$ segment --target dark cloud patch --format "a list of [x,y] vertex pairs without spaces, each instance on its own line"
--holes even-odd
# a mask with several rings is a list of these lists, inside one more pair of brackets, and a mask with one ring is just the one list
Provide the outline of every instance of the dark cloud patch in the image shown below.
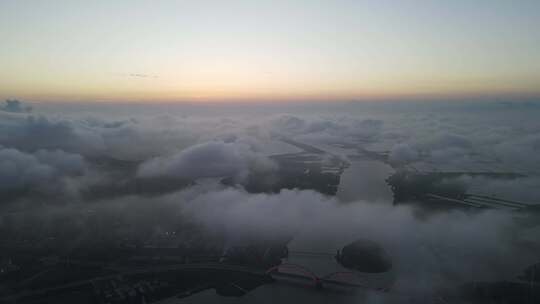
[[103,140],[96,131],[83,125],[70,120],[49,118],[45,116],[40,116],[29,115],[26,116],[7,119],[0,121],[0,144],[15,147],[22,150],[33,151],[40,149],[61,149],[67,151],[90,155],[98,153],[104,150]]
[[183,148],[195,143],[203,130],[199,126],[181,122],[171,122],[149,118],[141,121],[133,119],[110,121],[94,117],[83,119],[52,115],[32,115],[16,116],[6,113],[0,115],[0,144],[17,148],[21,150],[30,151],[41,149],[59,149],[80,154],[91,157],[101,156],[112,157],[121,159],[136,160],[144,159],[159,154],[169,153],[179,148]]
[[7,112],[16,113],[27,113],[32,111],[32,107],[30,106],[24,105],[21,101],[14,99],[6,99],[4,105],[0,106],[0,110]]
[[27,195],[62,195],[70,193],[71,187],[69,179],[83,176],[87,169],[87,165],[83,157],[77,154],[67,153],[60,150],[39,150],[32,154],[24,152],[11,148],[0,148],[0,194],[5,201],[18,198]]

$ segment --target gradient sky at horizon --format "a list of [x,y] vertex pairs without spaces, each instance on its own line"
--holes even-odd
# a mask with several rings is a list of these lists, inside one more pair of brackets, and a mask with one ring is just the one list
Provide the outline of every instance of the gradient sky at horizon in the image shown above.
[[252,0],[248,1],[51,1],[1,0],[0,8],[0,98],[16,98],[34,101],[126,101],[317,100],[476,96],[540,96],[540,1],[404,1],[319,0],[273,1]]

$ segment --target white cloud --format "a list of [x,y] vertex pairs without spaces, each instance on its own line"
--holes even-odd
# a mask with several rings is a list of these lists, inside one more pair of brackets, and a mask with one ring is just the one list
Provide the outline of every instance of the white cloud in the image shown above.
[[142,177],[158,177],[163,176],[185,178],[193,179],[215,177],[233,177],[238,180],[243,180],[253,171],[259,171],[272,170],[275,165],[267,158],[263,155],[255,152],[247,145],[239,143],[228,143],[217,141],[213,141],[205,143],[198,144],[185,149],[175,154],[168,156],[162,156],[150,159],[143,163],[138,169],[137,176]]
[[[442,213],[423,220],[418,219],[411,208],[403,206],[397,207],[387,204],[371,204],[364,202],[341,204],[334,198],[326,197],[313,191],[298,191],[284,190],[277,194],[248,194],[236,189],[204,191],[197,195],[182,199],[181,208],[186,216],[199,221],[214,233],[230,238],[229,242],[240,242],[245,239],[278,238],[282,236],[292,236],[295,248],[321,252],[333,252],[350,242],[360,238],[371,239],[381,244],[393,258],[397,277],[397,290],[411,294],[415,292],[424,293],[432,292],[434,288],[446,288],[466,281],[488,279],[513,274],[536,260],[536,251],[540,245],[538,241],[527,248],[520,247],[520,237],[515,235],[520,229],[509,214],[491,211],[474,214],[459,212]],[[514,262],[508,262],[507,256],[514,256]]]

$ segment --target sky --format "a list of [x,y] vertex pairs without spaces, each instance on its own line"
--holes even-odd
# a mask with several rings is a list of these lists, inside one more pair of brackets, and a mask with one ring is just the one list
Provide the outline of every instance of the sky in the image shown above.
[[235,100],[258,101],[319,100],[367,100],[411,98],[465,98],[481,96],[496,97],[539,97],[540,91],[540,1],[531,0],[513,1],[415,1],[308,0],[194,1],[53,1],[1,0],[0,8],[0,99],[14,98],[32,101],[218,101]]

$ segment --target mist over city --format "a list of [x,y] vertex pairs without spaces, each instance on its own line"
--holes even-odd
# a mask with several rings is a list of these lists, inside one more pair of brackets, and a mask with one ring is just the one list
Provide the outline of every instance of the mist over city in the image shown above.
[[337,1],[333,2],[201,1],[127,1],[86,3],[82,1],[5,1],[0,4],[0,32],[7,47],[0,48],[0,303],[530,303],[540,302],[540,38],[538,31],[540,6],[534,1],[482,3],[430,1]]

